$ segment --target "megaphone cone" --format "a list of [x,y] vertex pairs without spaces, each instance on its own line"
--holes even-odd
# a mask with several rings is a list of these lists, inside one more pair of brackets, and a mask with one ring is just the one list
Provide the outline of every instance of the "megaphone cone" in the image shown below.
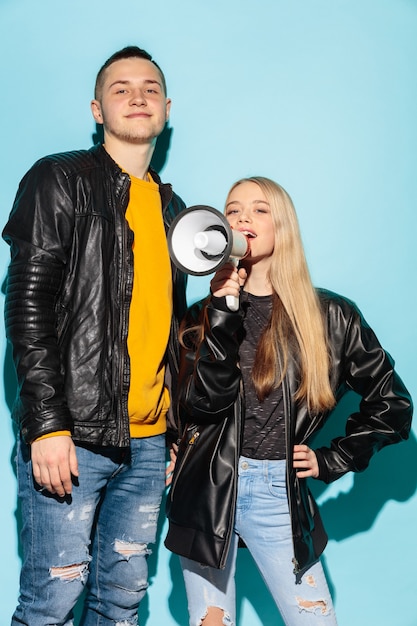
[[243,258],[249,253],[249,245],[247,237],[240,232],[232,230],[223,214],[213,207],[202,205],[196,205],[183,210],[173,221],[168,232],[168,247],[171,258],[175,265],[186,273],[198,276],[207,275],[216,271],[224,264],[230,260]]
[[[172,222],[167,236],[169,253],[174,264],[185,273],[197,276],[207,275],[216,271],[229,260],[236,263],[249,254],[249,243],[247,237],[238,231],[232,230],[224,215],[214,208],[206,205],[197,205],[188,208],[181,212]],[[227,296],[227,302],[230,310],[238,310],[238,300],[232,296]]]

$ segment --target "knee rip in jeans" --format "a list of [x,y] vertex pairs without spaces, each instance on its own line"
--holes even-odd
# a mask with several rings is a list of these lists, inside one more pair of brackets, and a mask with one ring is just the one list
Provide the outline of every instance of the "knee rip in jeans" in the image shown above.
[[221,626],[219,625],[228,626],[234,626],[230,618],[230,615],[224,611],[219,607],[215,607],[211,606],[207,608],[207,609],[202,619],[199,623],[199,626]]
[[296,595],[296,600],[299,607],[300,612],[304,611],[312,613],[320,612],[324,616],[329,614],[327,604],[323,599],[315,600],[307,600],[300,597]]
[[75,564],[66,566],[52,567],[49,570],[51,578],[57,578],[61,580],[66,582],[70,582],[76,580],[83,582],[86,580],[88,571],[88,562],[83,563]]
[[134,542],[130,542],[118,539],[116,539],[114,545],[114,551],[122,556],[128,561],[132,556],[147,556],[152,553],[147,547],[147,543]]

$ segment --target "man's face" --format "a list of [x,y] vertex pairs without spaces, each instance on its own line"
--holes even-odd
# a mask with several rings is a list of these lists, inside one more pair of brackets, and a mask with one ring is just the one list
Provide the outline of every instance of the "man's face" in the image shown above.
[[166,98],[163,88],[161,76],[156,66],[149,60],[138,58],[131,58],[116,61],[105,70],[103,86],[99,100],[93,100],[91,105],[94,118],[97,123],[103,124],[105,137],[133,144],[152,144],[161,133],[169,116],[170,100]]

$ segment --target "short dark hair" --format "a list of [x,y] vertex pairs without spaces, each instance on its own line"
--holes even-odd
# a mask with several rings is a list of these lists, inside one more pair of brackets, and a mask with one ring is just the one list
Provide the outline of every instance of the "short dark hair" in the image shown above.
[[95,99],[100,99],[101,93],[103,87],[105,70],[116,61],[132,58],[139,58],[147,60],[153,63],[161,75],[162,85],[165,95],[167,94],[167,90],[165,77],[161,69],[148,52],[136,46],[127,46],[111,55],[102,66],[98,72],[95,84],[94,95]]

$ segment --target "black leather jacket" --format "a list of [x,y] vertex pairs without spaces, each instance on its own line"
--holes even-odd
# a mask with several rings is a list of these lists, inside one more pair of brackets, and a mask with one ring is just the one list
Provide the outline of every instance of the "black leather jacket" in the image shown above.
[[[239,457],[244,413],[240,371],[237,364],[239,347],[236,332],[241,324],[241,314],[218,309],[211,302],[206,309],[206,337],[197,354],[192,343],[183,351],[180,372],[180,389],[181,418],[185,426],[167,506],[169,529],[165,543],[170,550],[197,561],[219,568],[224,567],[233,526],[236,499],[237,465]],[[412,405],[410,396],[396,372],[391,357],[382,347],[354,303],[335,294],[320,289],[319,295],[325,317],[332,359],[331,382],[338,400],[349,389],[360,395],[359,410],[347,418],[345,434],[333,440],[329,447],[316,450],[320,471],[319,478],[328,483],[350,471],[359,472],[366,468],[373,454],[385,446],[408,438],[411,425]],[[299,479],[293,467],[293,445],[309,443],[311,438],[323,425],[330,414],[309,414],[306,407],[293,401],[298,379],[297,365],[291,362],[283,384],[285,415],[287,470],[287,493],[291,517],[294,548],[294,573],[302,572],[319,557],[328,540],[315,502],[304,479]],[[189,326],[199,321],[202,307],[201,303],[191,308]]]
[[[89,149],[48,156],[38,161],[22,179],[3,237],[11,246],[11,261],[8,273],[5,314],[7,336],[12,345],[19,392],[12,414],[19,425],[24,440],[29,443],[40,436],[55,431],[70,430],[75,440],[96,445],[126,447],[130,443],[127,401],[130,378],[127,336],[133,277],[132,233],[125,218],[129,197],[130,178],[116,164],[100,144]],[[186,308],[185,290],[187,277],[173,266],[174,311],[167,357],[169,377],[176,379],[178,368],[177,329]],[[153,176],[159,185],[166,230],[184,205],[168,184],[162,184],[154,171]]]

